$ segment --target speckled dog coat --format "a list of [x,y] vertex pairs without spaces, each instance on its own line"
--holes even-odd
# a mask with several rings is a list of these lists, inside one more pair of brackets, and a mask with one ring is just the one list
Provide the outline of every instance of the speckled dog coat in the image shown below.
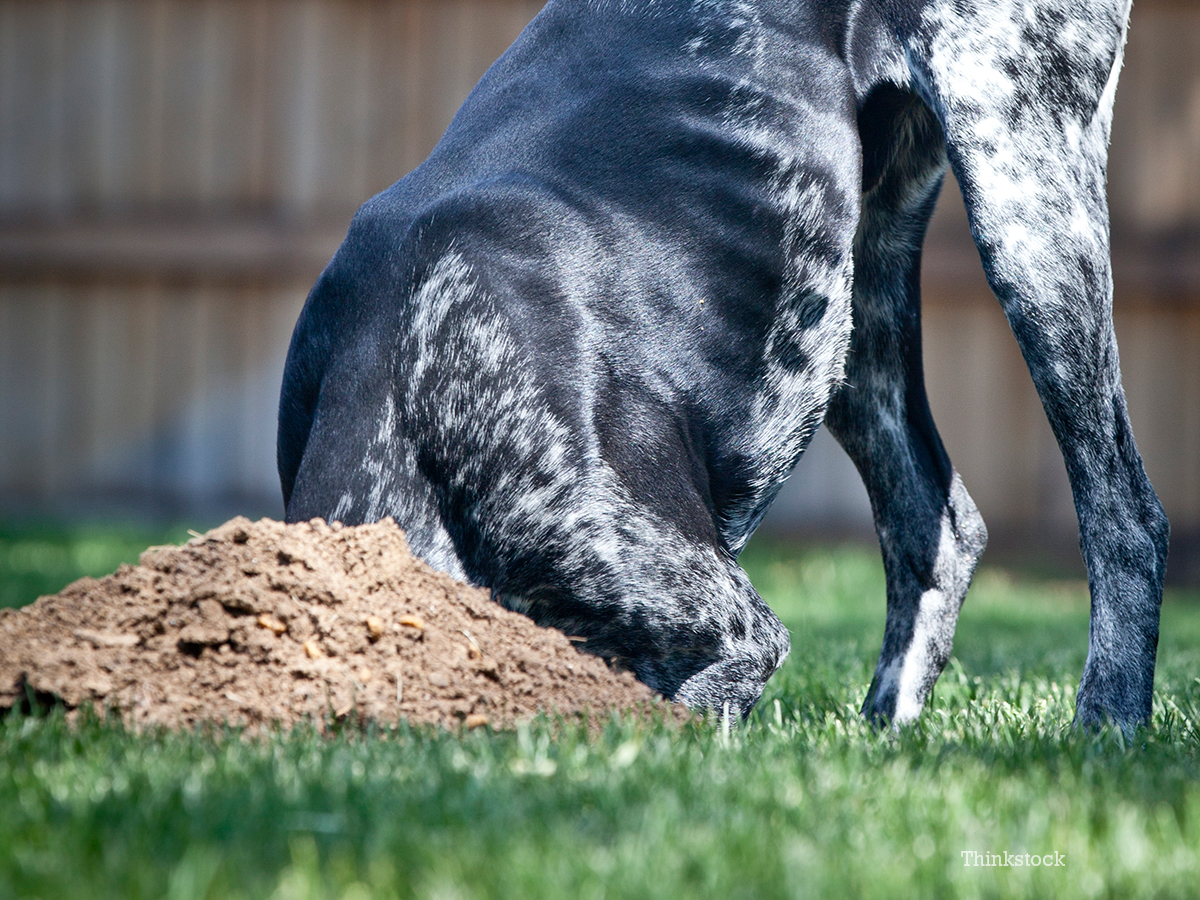
[[691,706],[749,710],[788,651],[789,637],[735,560],[822,420],[854,460],[869,491],[888,577],[887,632],[863,712],[875,719],[905,721],[918,715],[950,653],[955,621],[987,534],[980,516],[947,458],[929,413],[920,362],[919,248],[948,164],[961,186],[983,266],[1027,361],[1070,472],[1093,599],[1089,653],[1078,695],[1077,722],[1113,719],[1128,728],[1149,718],[1168,525],[1137,453],[1125,408],[1113,331],[1105,168],[1110,119],[1130,0],[551,0],[473,91],[426,163],[363,206],[303,309],[289,353],[281,400],[278,459],[289,521],[317,516],[354,524],[393,515],[417,553],[439,569],[491,589],[497,601],[586,640],[589,651],[625,660],[645,683]]

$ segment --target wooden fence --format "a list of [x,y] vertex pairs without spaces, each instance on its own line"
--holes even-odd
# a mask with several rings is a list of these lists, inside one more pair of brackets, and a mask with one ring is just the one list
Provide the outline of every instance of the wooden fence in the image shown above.
[[0,504],[10,510],[51,511],[134,506],[170,515],[230,507],[279,512],[273,448],[279,377],[290,331],[307,290],[336,247],[356,205],[415,166],[431,149],[469,89],[539,8],[540,3],[481,0],[0,0]]
[[[171,515],[234,509],[279,512],[273,457],[275,405],[286,340],[307,289],[336,246],[355,207],[423,160],[471,86],[541,5],[537,0],[0,0],[0,511],[69,512],[112,504]],[[1116,242],[1117,322],[1132,417],[1152,478],[1161,490],[1184,552],[1200,526],[1200,7],[1177,0],[1140,0],[1135,9],[1113,136],[1110,193]],[[1075,525],[1061,462],[1008,329],[981,276],[953,185],[949,185],[931,234],[925,269],[927,373],[933,405],[948,448],[996,534],[1071,535]],[[773,521],[778,528],[863,526],[866,506],[849,464],[821,437]],[[1172,564],[1182,572],[1191,564],[1183,551]]]

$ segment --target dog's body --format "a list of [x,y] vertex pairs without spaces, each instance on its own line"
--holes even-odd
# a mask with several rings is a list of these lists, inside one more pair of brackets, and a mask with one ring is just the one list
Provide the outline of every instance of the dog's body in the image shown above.
[[1078,721],[1145,722],[1149,713],[1168,527],[1129,432],[1113,337],[1105,178],[1109,117],[1124,40],[1129,0],[1002,0],[973,8],[969,0],[553,0],[484,77],[425,164],[365,205],[309,298],[290,347],[280,411],[279,464],[289,521],[318,516],[352,523],[394,516],[416,552],[438,568],[490,588],[500,602],[586,639],[589,651],[625,659],[644,682],[692,706],[749,710],[788,650],[788,636],[734,561],[822,419],[854,459],[870,492],[889,583],[884,649],[863,711],[902,722],[918,714],[949,655],[955,621],[986,536],[981,518],[947,459],[929,413],[921,371],[918,282],[921,240],[949,161],[960,183],[987,274],[1030,366],[1071,475],[1093,595],[1090,651],[1078,697]]

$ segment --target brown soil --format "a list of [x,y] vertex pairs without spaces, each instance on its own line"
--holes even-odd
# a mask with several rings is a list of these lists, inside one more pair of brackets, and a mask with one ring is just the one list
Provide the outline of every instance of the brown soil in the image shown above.
[[117,709],[133,725],[189,726],[208,720],[257,728],[274,723],[287,727],[308,716],[319,725],[345,717],[389,723],[432,723],[446,727],[507,726],[540,712],[600,719],[613,709],[659,710],[668,717],[680,714],[626,672],[615,672],[601,659],[580,653],[561,632],[545,629],[493,602],[486,591],[459,583],[412,556],[401,532],[391,520],[353,528],[316,521],[293,525],[236,518],[181,547],[150,547],[137,564],[100,580],[86,578],[21,610],[0,610],[0,709],[24,704],[29,696],[55,698],[72,710],[89,702],[99,709]]

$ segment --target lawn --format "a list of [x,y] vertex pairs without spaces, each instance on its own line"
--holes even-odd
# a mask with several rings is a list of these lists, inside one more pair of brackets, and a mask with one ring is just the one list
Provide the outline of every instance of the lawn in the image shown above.
[[[1119,733],[1077,734],[1070,729],[1074,690],[1086,649],[1088,600],[1083,584],[1026,580],[984,568],[961,616],[955,656],[921,722],[896,734],[870,730],[857,716],[883,630],[883,578],[876,554],[853,548],[800,551],[756,543],[743,558],[755,584],[793,631],[793,653],[745,725],[702,722],[682,730],[612,720],[596,738],[560,723],[538,721],[513,733],[350,730],[324,737],[306,729],[251,742],[223,732],[134,735],[91,719],[69,728],[58,714],[0,721],[0,898],[475,898],[910,897],[1200,897],[1200,598],[1175,592],[1165,602],[1153,727],[1128,745]],[[146,534],[0,532],[0,602],[17,605],[83,572],[111,569],[155,538]],[[1007,855],[1047,857],[1052,865],[966,866]]]

